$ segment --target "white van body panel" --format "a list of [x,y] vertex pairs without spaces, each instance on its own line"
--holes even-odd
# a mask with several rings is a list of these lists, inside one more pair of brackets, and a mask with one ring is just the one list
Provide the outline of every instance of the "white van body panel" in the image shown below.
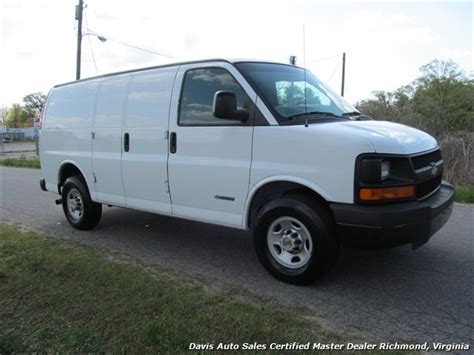
[[255,127],[254,132],[253,154],[250,184],[254,188],[262,185],[263,181],[275,181],[274,176],[292,176],[295,183],[300,179],[307,182],[304,185],[309,187],[328,201],[353,203],[353,187],[355,163],[356,157],[362,153],[375,152],[374,147],[368,139],[350,133],[346,130],[339,130],[339,123],[322,123],[305,126],[301,125],[289,126]]
[[73,86],[69,86],[53,89],[48,96],[45,112],[46,119],[40,134],[41,170],[48,186],[56,186],[51,191],[57,191],[58,180],[61,169],[65,162],[71,163],[81,170],[89,187],[91,195],[95,199],[95,191],[91,167],[92,163],[92,147],[91,132],[95,98],[100,80],[90,80]]
[[[226,225],[240,226],[242,222],[242,214],[249,186],[249,180],[252,139],[252,127],[213,127],[210,133],[210,127],[176,127],[178,146],[176,154],[170,155],[169,163],[170,188],[173,204],[173,214],[184,217],[200,219],[215,222],[222,222]],[[216,198],[216,196],[222,196],[234,198],[236,200],[229,201]]]
[[400,154],[412,154],[426,151],[434,149],[438,147],[436,140],[428,134],[417,129],[401,124],[384,121],[351,121],[347,122],[340,122],[336,124],[340,125],[338,129],[341,134],[356,135],[364,138],[370,141],[377,153]]

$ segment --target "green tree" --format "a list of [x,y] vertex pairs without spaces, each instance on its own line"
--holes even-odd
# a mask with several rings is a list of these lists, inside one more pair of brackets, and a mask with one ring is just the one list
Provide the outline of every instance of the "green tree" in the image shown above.
[[6,120],[7,116],[8,116],[9,108],[7,106],[3,105],[0,110],[0,114],[3,119]]
[[395,121],[399,121],[401,114],[400,106],[397,102],[397,96],[395,93],[383,91],[376,91],[372,93],[375,97],[375,99],[364,100],[358,103],[357,106],[360,111],[376,119],[383,120]]
[[30,117],[34,117],[38,116],[46,100],[46,95],[45,95],[40,92],[36,92],[25,96],[23,98],[24,108],[27,113],[28,111],[28,113]]
[[430,63],[421,67],[422,76],[416,80],[414,84],[416,88],[413,98],[413,107],[414,111],[422,115],[428,128],[434,133],[440,133],[448,131],[473,130],[474,112],[474,87],[473,82],[467,79],[465,75],[453,61],[443,61],[435,60]]
[[7,118],[5,123],[7,127],[14,128],[19,128],[26,127],[29,114],[20,104],[13,104],[8,113]]
[[474,131],[474,81],[467,78],[463,71],[459,69],[458,65],[452,61],[445,61],[435,60],[420,68],[421,76],[412,83],[402,87],[393,92],[386,92],[382,91],[374,92],[375,99],[363,100],[357,104],[358,109],[374,118],[399,122],[415,126],[428,131],[436,135],[444,132],[469,131]]

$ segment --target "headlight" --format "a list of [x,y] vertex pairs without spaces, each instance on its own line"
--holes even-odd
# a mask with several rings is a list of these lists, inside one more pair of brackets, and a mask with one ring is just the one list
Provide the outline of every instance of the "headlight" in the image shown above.
[[357,158],[357,166],[355,186],[355,200],[361,202],[369,202],[389,200],[404,200],[413,198],[415,194],[415,185],[414,173],[409,158],[402,156],[386,156],[379,154],[365,154]]
[[389,178],[390,174],[390,161],[386,160],[383,160],[381,163],[380,167],[381,173],[381,180],[384,181]]
[[[389,173],[390,167],[389,161],[381,158],[364,158],[361,162],[359,172],[359,176],[362,183],[369,184],[379,184],[389,176],[387,174],[384,179],[384,174]],[[382,170],[382,166],[384,166],[384,170]]]

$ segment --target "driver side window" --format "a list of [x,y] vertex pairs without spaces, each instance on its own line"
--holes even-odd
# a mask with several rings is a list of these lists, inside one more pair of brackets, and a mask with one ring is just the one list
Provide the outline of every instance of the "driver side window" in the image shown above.
[[220,68],[203,68],[199,69],[193,69],[186,72],[182,89],[179,111],[179,115],[178,124],[182,126],[236,125],[241,125],[241,120],[225,120],[217,118],[213,115],[212,110],[214,96],[217,91],[225,90],[235,93],[237,101],[237,107],[243,107],[245,98],[245,92],[227,70]]

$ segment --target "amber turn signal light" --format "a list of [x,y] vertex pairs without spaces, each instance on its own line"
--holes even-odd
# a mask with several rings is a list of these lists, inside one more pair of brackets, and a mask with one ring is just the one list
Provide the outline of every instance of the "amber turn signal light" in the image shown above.
[[397,187],[383,188],[361,188],[359,194],[360,200],[368,201],[383,200],[398,199],[412,197],[415,192],[413,184],[408,186]]

